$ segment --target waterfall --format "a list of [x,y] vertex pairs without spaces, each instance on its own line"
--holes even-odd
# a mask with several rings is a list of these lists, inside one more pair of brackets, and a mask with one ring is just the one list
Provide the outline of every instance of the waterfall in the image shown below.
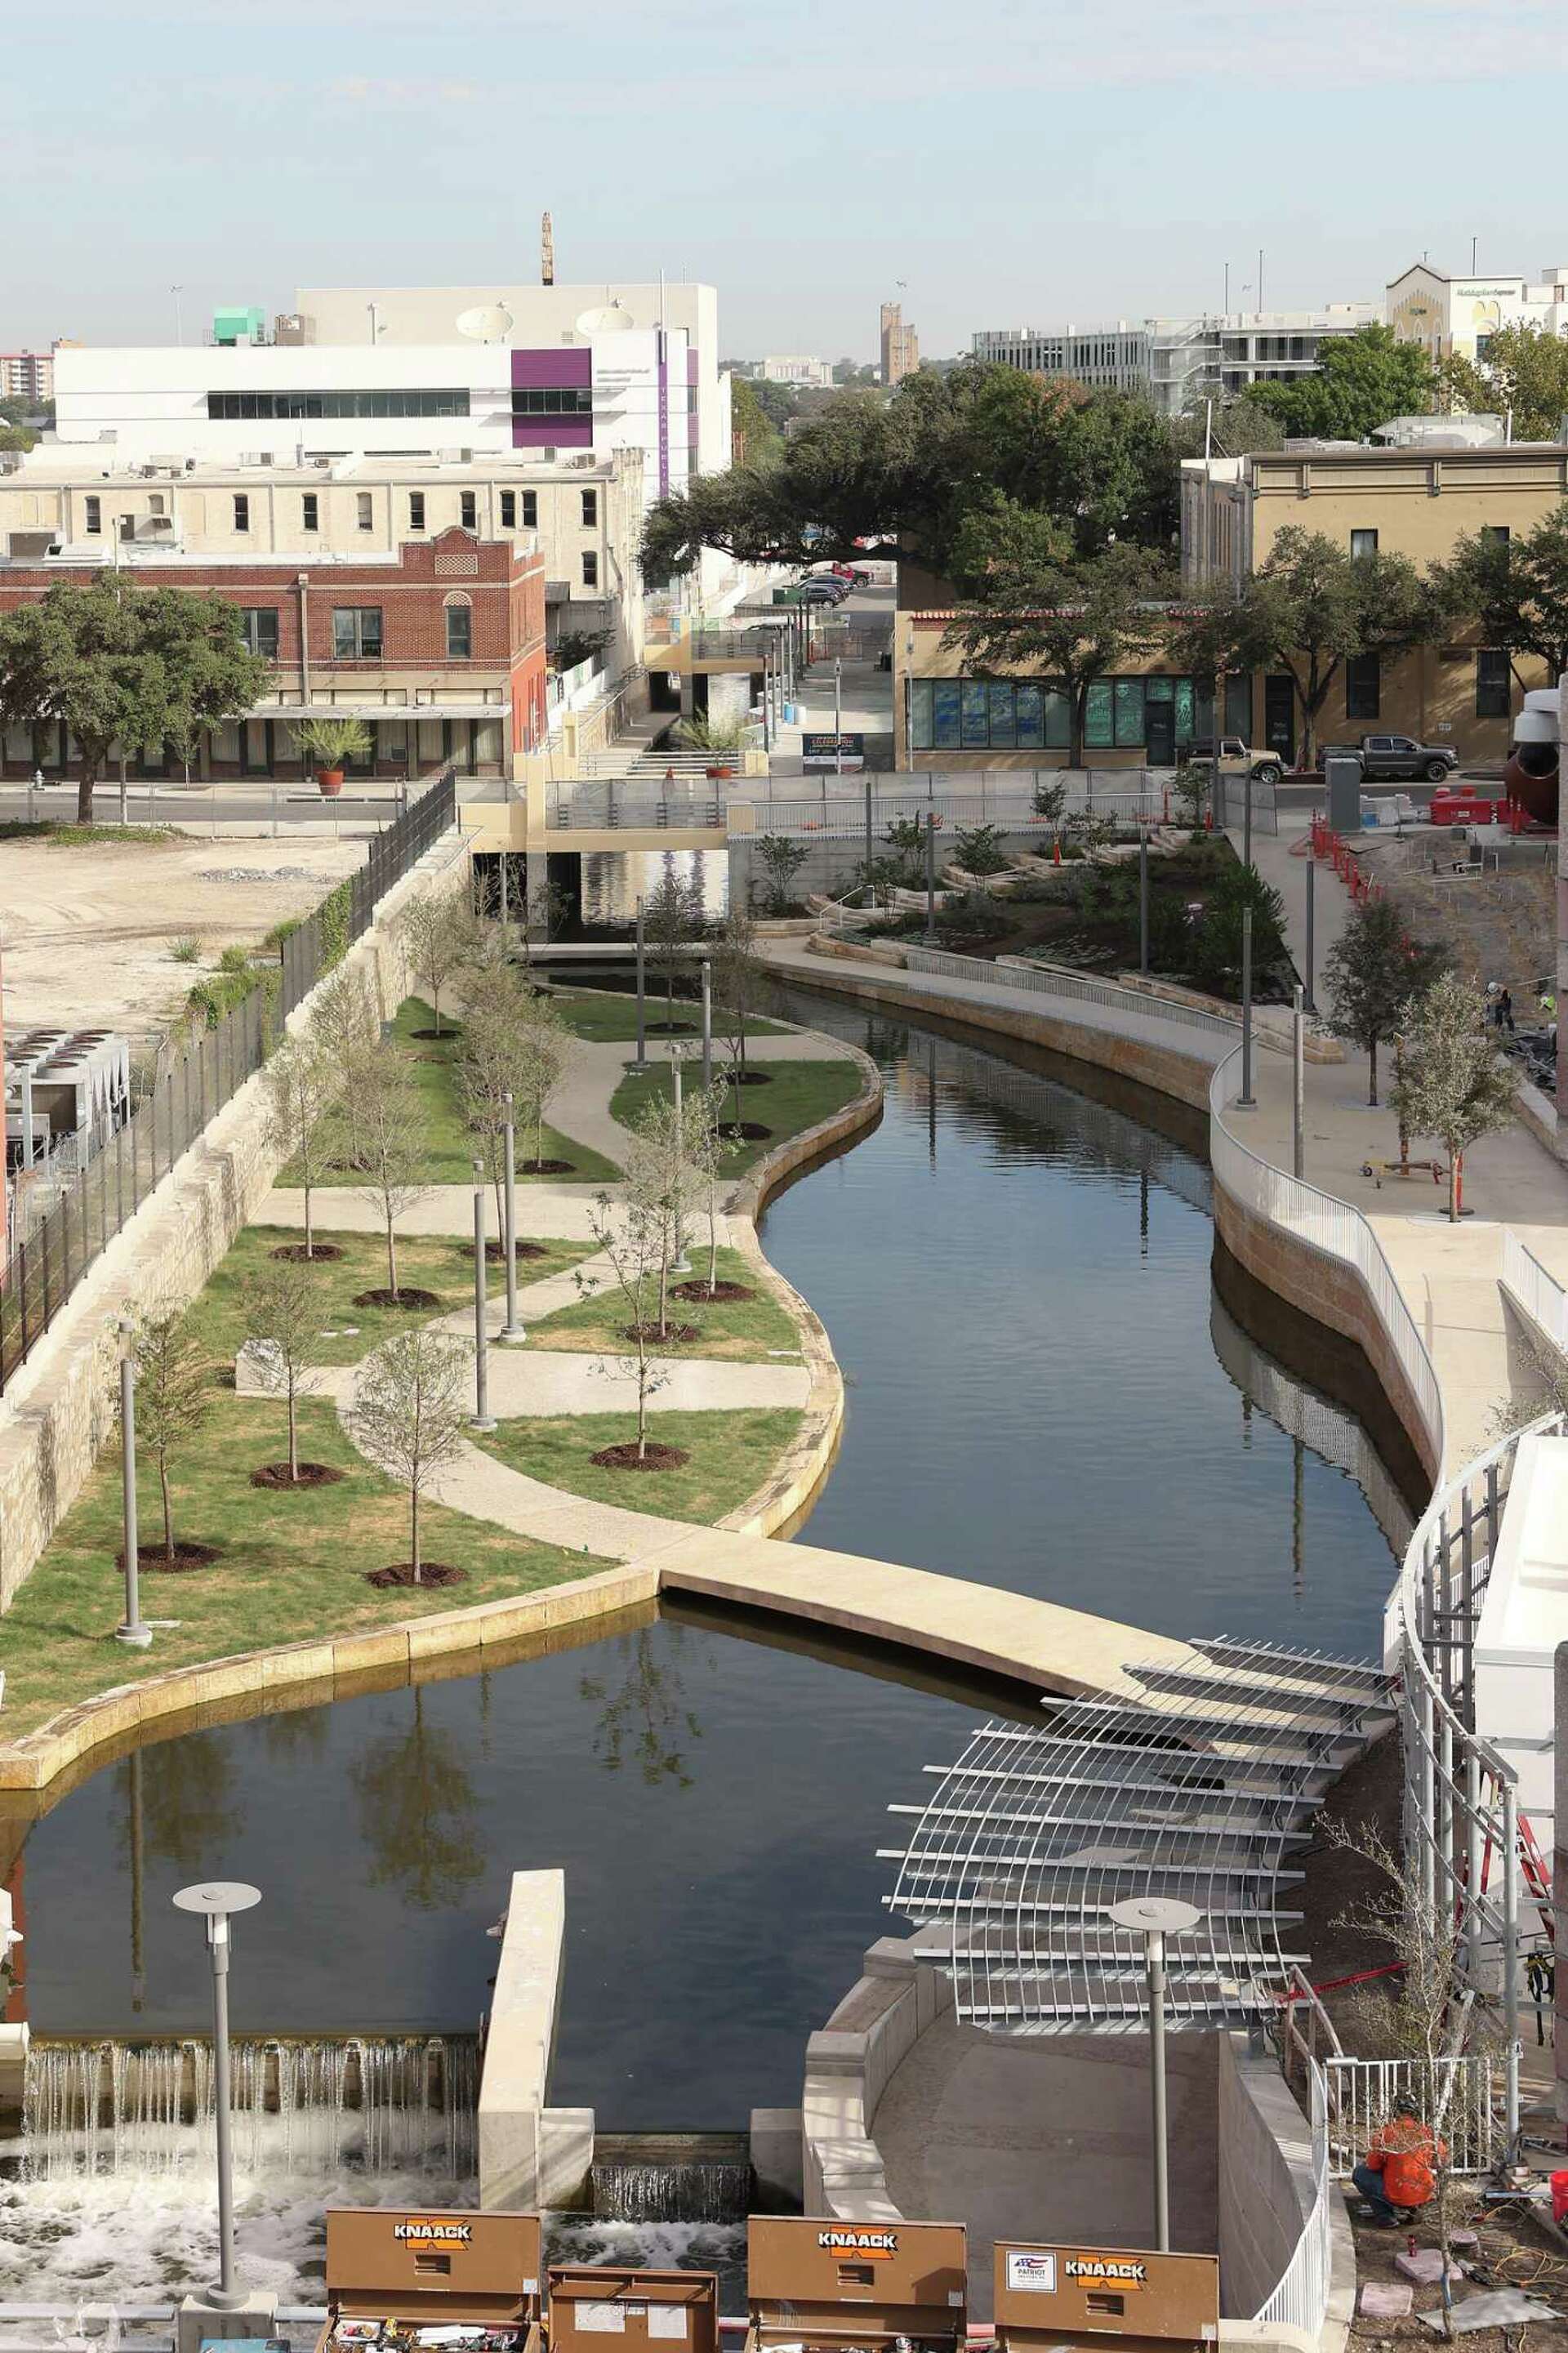
[[592,2211],[595,2221],[636,2223],[675,2222],[728,2223],[744,2221],[750,2207],[751,2172],[747,2162],[704,2159],[649,2159],[594,2162],[591,2172]]
[[[461,2181],[477,2171],[478,2051],[473,2037],[358,2037],[342,2041],[242,2037],[230,2045],[235,2165],[252,2174],[419,2173]],[[194,2171],[213,2163],[215,2090],[211,2043],[189,2038],[145,2042],[35,2040],[27,2055],[23,2113],[23,2166],[35,2180],[105,2173],[161,2174]]]

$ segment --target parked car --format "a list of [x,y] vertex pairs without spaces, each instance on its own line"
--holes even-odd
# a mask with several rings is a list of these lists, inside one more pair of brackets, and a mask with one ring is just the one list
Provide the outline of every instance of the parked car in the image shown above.
[[[1277,752],[1250,748],[1240,736],[1226,736],[1220,738],[1219,765],[1221,776],[1250,777],[1252,781],[1263,784],[1279,784],[1284,773],[1282,759]],[[1213,739],[1198,739],[1190,746],[1190,758],[1198,765],[1212,763],[1215,748]]]
[[1406,735],[1389,733],[1364,733],[1355,744],[1324,745],[1321,755],[1324,760],[1333,756],[1359,758],[1364,780],[1444,782],[1458,766],[1458,756],[1452,747],[1424,744]]
[[847,592],[841,584],[826,577],[813,577],[798,585],[797,591],[800,602],[837,607],[844,601]]

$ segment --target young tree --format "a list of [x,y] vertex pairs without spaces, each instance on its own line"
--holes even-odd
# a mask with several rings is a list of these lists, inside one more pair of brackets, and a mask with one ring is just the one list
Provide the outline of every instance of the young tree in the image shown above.
[[448,892],[441,896],[421,897],[408,903],[403,927],[410,976],[429,995],[437,1035],[441,1034],[440,994],[469,961],[473,948],[473,924],[460,894]]
[[172,1567],[175,1556],[170,1476],[171,1462],[184,1445],[201,1432],[211,1408],[211,1361],[176,1309],[141,1315],[134,1326],[131,1343],[136,1377],[136,1420],[139,1441],[153,1453],[157,1465],[163,1511],[164,1557]]
[[471,1354],[458,1340],[427,1327],[399,1334],[363,1363],[346,1418],[354,1440],[377,1466],[409,1491],[410,1577],[416,1586],[422,1582],[420,1508],[439,1473],[458,1460],[464,1444]]
[[711,957],[713,1007],[731,1050],[736,1123],[741,1119],[741,1089],[744,1080],[749,1020],[754,1016],[766,982],[766,971],[756,953],[756,929],[751,913],[736,900],[732,901]]
[[166,586],[150,590],[104,570],[86,579],[56,581],[37,602],[0,617],[0,716],[16,723],[62,721],[80,750],[77,822],[91,822],[94,787],[114,746],[157,754],[169,739],[247,712],[265,691],[270,669],[244,645],[238,609],[217,600]]
[[726,1089],[722,1081],[717,1079],[706,1092],[696,1084],[682,1103],[689,1124],[686,1148],[694,1180],[706,1191],[708,1229],[708,1294],[711,1300],[717,1286],[719,1188],[723,1162],[741,1147],[721,1132]]
[[1445,624],[1441,604],[1405,559],[1393,555],[1354,556],[1326,536],[1289,527],[1279,532],[1267,560],[1239,590],[1222,581],[1206,586],[1172,632],[1167,649],[1173,661],[1204,678],[1263,668],[1289,673],[1301,722],[1303,766],[1314,765],[1319,718],[1345,661],[1359,655],[1390,659],[1439,636]]
[[333,1113],[342,1122],[342,1134],[332,1138],[331,1154],[345,1153],[349,1166],[361,1166],[359,1147],[361,1122],[360,1079],[368,1061],[380,1049],[380,1027],[367,987],[359,975],[339,969],[321,986],[304,1033],[310,1050],[318,1057]]
[[290,1483],[298,1483],[300,1476],[297,1423],[298,1399],[314,1387],[315,1350],[321,1323],[318,1276],[308,1262],[271,1261],[247,1282],[241,1298],[247,1339],[257,1350],[269,1388],[286,1405],[288,1444],[287,1464]]
[[1330,1002],[1330,1022],[1335,1035],[1366,1051],[1369,1058],[1369,1106],[1378,1106],[1378,1047],[1395,1036],[1411,999],[1424,991],[1446,966],[1446,952],[1437,944],[1414,943],[1406,937],[1398,911],[1391,901],[1382,898],[1362,902],[1352,909],[1343,933],[1326,955],[1323,969]]
[[1323,342],[1316,369],[1289,381],[1256,383],[1248,388],[1248,401],[1279,422],[1287,436],[1361,441],[1398,416],[1426,415],[1434,406],[1436,381],[1431,361],[1421,345],[1399,340],[1388,325],[1378,323]]
[[807,846],[785,837],[770,833],[759,837],[755,847],[767,877],[766,900],[768,913],[775,917],[786,916],[794,899],[793,881],[810,854]]
[[458,1076],[468,1125],[477,1139],[486,1173],[496,1188],[498,1225],[500,1219],[509,1095],[514,1122],[532,1131],[532,1165],[537,1168],[542,1159],[542,1129],[547,1103],[563,1073],[572,1040],[550,998],[533,997],[514,966],[500,966],[475,978],[470,985]]
[[678,872],[674,853],[666,853],[660,881],[644,902],[644,931],[647,956],[657,973],[663,974],[667,1001],[667,1029],[674,1029],[674,994],[676,979],[686,964],[688,950],[702,932],[704,913],[700,884]]
[[[590,1231],[629,1318],[627,1329],[635,1352],[629,1358],[637,1384],[637,1460],[646,1461],[647,1405],[668,1378],[650,1354],[649,1339],[654,1328],[654,1312],[667,1264],[668,1209],[661,1166],[653,1155],[635,1150],[628,1155],[625,1186],[618,1200],[604,1191],[596,1196],[589,1212]],[[581,1297],[594,1297],[603,1286],[603,1277],[579,1271],[574,1277]]]
[[289,1037],[261,1072],[266,1106],[268,1147],[284,1162],[295,1162],[300,1168],[304,1207],[304,1244],[307,1260],[313,1258],[312,1194],[330,1165],[331,1143],[328,1115],[336,1099],[336,1077],[318,1039],[309,1031]]
[[1173,586],[1164,560],[1142,548],[1116,543],[1082,560],[1074,559],[1064,525],[998,494],[990,506],[969,516],[958,537],[960,575],[974,585],[974,603],[950,625],[943,640],[988,670],[1043,672],[1055,681],[1068,702],[1069,766],[1081,767],[1089,686],[1150,657],[1164,639],[1168,622],[1163,602]]
[[1473,987],[1452,973],[1440,976],[1415,1003],[1402,1038],[1401,1068],[1391,1094],[1403,1126],[1415,1134],[1433,1134],[1442,1142],[1449,1156],[1449,1219],[1457,1223],[1461,1210],[1463,1155],[1470,1144],[1511,1124],[1516,1116],[1515,1080],[1480,1022]]
[[382,1218],[386,1237],[389,1295],[394,1305],[400,1302],[395,1241],[396,1219],[432,1188],[424,1173],[426,1139],[423,1112],[412,1075],[400,1050],[379,1042],[364,1057],[356,1080],[357,1162],[364,1178],[360,1190]]
[[565,1073],[572,1053],[573,1037],[550,998],[534,998],[519,1043],[517,1076],[513,1091],[515,1112],[531,1135],[531,1151],[523,1163],[538,1171],[543,1165],[543,1136],[545,1119],[552,1097]]

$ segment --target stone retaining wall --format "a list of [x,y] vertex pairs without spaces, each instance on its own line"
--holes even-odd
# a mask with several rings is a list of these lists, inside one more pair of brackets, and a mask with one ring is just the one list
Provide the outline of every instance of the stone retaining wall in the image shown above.
[[935,1964],[950,1942],[950,1931],[938,1925],[903,1939],[881,1938],[865,1955],[862,1976],[837,2007],[826,2026],[808,2038],[802,2120],[805,2211],[846,2221],[882,2222],[900,2220],[874,2136],[876,2112],[890,2081],[920,2036],[953,2005],[953,1986]]
[[[84,1483],[116,1422],[119,1347],[113,1326],[121,1316],[186,1305],[197,1295],[275,1179],[281,1158],[266,1142],[267,1113],[262,1080],[257,1075],[237,1092],[90,1268],[68,1305],[10,1381],[0,1407],[0,1610],[7,1609]],[[386,1019],[408,992],[401,923],[413,900],[461,885],[468,858],[447,839],[381,902],[374,927],[353,944],[340,969],[364,975]],[[292,1029],[308,1018],[314,993],[289,1019]]]

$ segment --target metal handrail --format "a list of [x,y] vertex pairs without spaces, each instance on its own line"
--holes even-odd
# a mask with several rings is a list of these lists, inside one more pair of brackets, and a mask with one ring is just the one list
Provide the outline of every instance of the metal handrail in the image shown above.
[[1189,1029],[1227,1043],[1236,1037],[1236,1023],[1226,1017],[1113,982],[1017,964],[1000,965],[988,960],[910,945],[906,950],[906,966],[910,970],[1093,1004],[1137,1020]]

